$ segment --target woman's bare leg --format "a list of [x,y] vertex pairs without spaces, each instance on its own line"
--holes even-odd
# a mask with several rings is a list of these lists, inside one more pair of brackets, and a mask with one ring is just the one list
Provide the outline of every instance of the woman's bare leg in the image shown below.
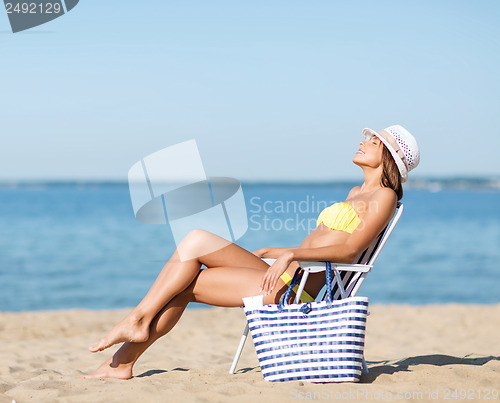
[[[144,342],[148,340],[150,324],[159,311],[168,304],[170,300],[183,291],[190,285],[199,273],[202,263],[209,268],[221,266],[232,266],[256,268],[262,271],[267,269],[268,265],[250,252],[222,238],[203,230],[195,230],[190,233],[181,243],[171,258],[163,268],[152,287],[136,308],[104,337],[88,350],[92,352],[101,351],[115,344],[123,342]],[[188,257],[186,260],[181,257]]]
[[132,377],[132,367],[143,352],[160,337],[170,331],[180,318],[189,301],[186,297],[181,294],[173,299],[159,312],[151,323],[148,340],[140,343],[132,342],[126,342],[120,348],[111,358],[106,361],[93,373],[82,377],[86,378],[106,378],[129,379]]
[[[110,359],[105,362],[92,374],[84,377],[89,378],[110,378],[127,379],[131,378],[133,365],[146,349],[162,336],[166,334],[175,326],[189,302],[200,302],[220,306],[233,307],[242,305],[242,297],[259,295],[260,283],[264,273],[261,269],[222,267],[202,271],[196,280],[184,291],[169,302],[156,316],[150,325],[149,340],[140,343],[128,342],[123,344],[119,350]],[[264,303],[277,303],[282,294],[287,290],[285,284],[280,280],[273,293],[264,297]]]

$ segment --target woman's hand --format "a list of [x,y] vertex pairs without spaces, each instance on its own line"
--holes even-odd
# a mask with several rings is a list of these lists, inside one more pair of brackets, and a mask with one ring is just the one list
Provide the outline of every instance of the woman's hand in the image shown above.
[[263,258],[264,258],[266,254],[267,253],[269,248],[261,248],[261,249],[255,251],[252,253],[258,257]]
[[276,260],[269,268],[262,279],[260,291],[264,293],[264,295],[268,295],[272,292],[276,285],[280,277],[286,270],[292,261],[293,255],[291,251],[286,251],[279,256]]

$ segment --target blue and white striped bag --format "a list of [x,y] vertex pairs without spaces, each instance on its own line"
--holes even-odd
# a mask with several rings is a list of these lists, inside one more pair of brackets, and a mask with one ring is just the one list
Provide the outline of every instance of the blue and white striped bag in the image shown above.
[[357,382],[361,377],[366,319],[368,312],[368,297],[353,297],[331,302],[331,267],[327,265],[326,276],[329,293],[327,292],[326,301],[295,304],[285,304],[289,299],[292,288],[301,280],[298,269],[290,286],[278,305],[265,305],[257,309],[244,308],[264,379],[271,382],[301,380],[312,382]]

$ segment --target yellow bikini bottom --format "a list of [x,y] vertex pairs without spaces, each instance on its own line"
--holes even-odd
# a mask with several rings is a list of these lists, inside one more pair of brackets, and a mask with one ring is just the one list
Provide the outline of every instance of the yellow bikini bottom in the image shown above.
[[[300,302],[304,303],[307,302],[313,302],[315,299],[308,294],[305,290],[303,290],[301,295]],[[286,272],[284,272],[280,277],[280,279],[284,281],[287,286],[291,285],[292,277]],[[298,285],[296,285],[292,290],[296,293],[298,289]]]

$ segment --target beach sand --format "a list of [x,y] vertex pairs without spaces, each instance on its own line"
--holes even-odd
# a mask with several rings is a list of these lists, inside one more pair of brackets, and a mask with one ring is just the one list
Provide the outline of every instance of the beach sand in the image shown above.
[[442,305],[423,306],[371,305],[367,326],[365,354],[370,373],[362,376],[360,383],[326,384],[312,384],[304,382],[270,383],[263,380],[250,336],[235,373],[231,376],[228,371],[245,323],[243,309],[212,308],[187,310],[176,328],[144,354],[136,365],[133,379],[126,381],[107,379],[80,379],[81,375],[91,372],[115,350],[116,346],[104,352],[92,354],[86,350],[130,310],[99,311],[75,310],[40,312],[0,313],[0,402],[139,402],[273,402],[323,400],[330,401],[445,401],[450,401],[493,400],[500,390],[500,306]]

